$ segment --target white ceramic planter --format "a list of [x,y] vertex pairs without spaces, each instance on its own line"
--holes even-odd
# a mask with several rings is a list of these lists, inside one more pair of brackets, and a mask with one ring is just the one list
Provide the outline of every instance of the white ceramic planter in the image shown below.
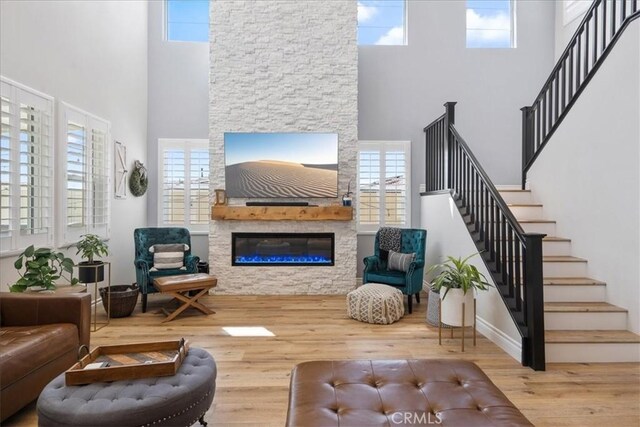
[[446,298],[444,297],[446,289],[441,289],[440,293],[441,303],[441,322],[450,326],[462,326],[462,310],[463,302],[465,305],[465,313],[464,320],[465,326],[473,325],[474,319],[474,311],[473,307],[474,303],[474,292],[471,290],[464,294],[462,290],[453,288],[446,292]]

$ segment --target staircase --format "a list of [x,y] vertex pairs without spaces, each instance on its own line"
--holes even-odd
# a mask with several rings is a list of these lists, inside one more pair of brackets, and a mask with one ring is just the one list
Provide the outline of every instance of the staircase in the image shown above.
[[530,190],[524,190],[508,187],[498,187],[499,192],[525,232],[538,232],[548,234],[543,240],[544,325],[546,362],[640,362],[640,336],[627,330],[627,309],[606,303],[606,283],[588,276],[588,260],[572,256],[571,239],[556,235],[556,222],[545,217],[543,205],[536,201]]

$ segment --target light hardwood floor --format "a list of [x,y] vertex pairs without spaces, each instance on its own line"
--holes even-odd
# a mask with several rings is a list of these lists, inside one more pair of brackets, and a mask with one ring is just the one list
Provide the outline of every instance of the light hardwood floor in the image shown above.
[[[192,345],[207,349],[216,359],[218,368],[217,389],[213,405],[205,417],[210,426],[282,426],[286,418],[290,372],[294,365],[302,361],[330,359],[460,358],[476,362],[516,406],[537,426],[640,426],[640,364],[550,364],[546,372],[536,372],[523,367],[491,342],[479,335],[477,347],[473,347],[469,338],[464,353],[460,352],[459,338],[449,339],[446,332],[442,347],[438,345],[438,330],[425,325],[426,298],[419,304],[414,304],[414,312],[393,325],[370,325],[347,319],[344,296],[208,296],[205,302],[217,312],[213,315],[204,316],[191,309],[170,323],[160,323],[164,316],[158,310],[167,301],[163,296],[151,295],[148,312],[142,315],[139,306],[132,317],[112,320],[110,325],[92,335],[92,345],[186,338]],[[230,326],[261,326],[272,332],[274,337],[231,337],[221,328]],[[33,403],[2,425],[37,425],[37,418]]]

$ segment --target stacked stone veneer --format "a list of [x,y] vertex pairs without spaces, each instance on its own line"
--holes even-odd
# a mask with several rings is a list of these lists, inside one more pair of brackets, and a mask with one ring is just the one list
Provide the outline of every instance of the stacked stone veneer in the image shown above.
[[[210,106],[211,189],[225,188],[224,165],[224,132],[329,132],[338,134],[339,155],[339,195],[346,193],[348,184],[355,190],[357,157],[357,44],[356,39],[357,1],[215,1],[211,3]],[[217,292],[243,294],[312,294],[345,293],[354,288],[356,273],[356,225],[355,221],[212,221],[210,229],[210,261],[212,273],[218,277]],[[231,232],[335,232],[335,267],[231,267]],[[310,199],[313,204],[330,204],[340,202],[336,199]],[[246,199],[230,199],[229,204],[244,205]]]

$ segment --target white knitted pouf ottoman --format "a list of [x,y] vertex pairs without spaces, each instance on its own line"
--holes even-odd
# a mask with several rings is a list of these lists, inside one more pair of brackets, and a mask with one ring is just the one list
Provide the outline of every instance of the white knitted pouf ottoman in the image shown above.
[[401,291],[391,286],[375,283],[367,283],[352,291],[347,294],[347,313],[349,317],[362,322],[377,324],[390,324],[402,318],[404,313],[403,295]]

